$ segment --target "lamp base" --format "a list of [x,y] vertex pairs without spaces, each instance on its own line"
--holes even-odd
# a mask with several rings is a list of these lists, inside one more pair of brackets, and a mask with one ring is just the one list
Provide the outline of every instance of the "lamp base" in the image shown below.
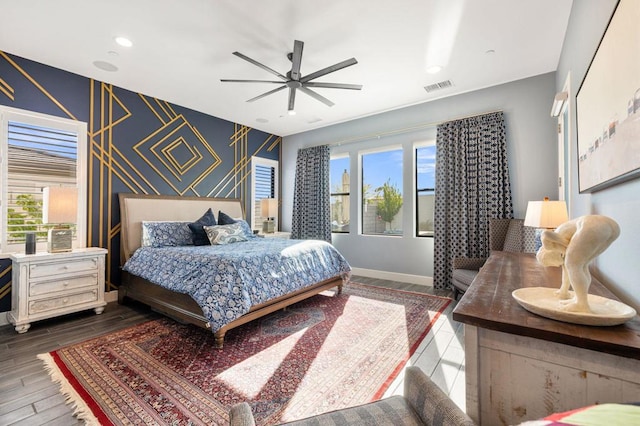
[[72,230],[63,228],[55,228],[48,231],[48,246],[47,251],[51,253],[63,252],[67,252],[72,251]]
[[274,233],[275,228],[275,224],[273,220],[265,220],[267,221],[263,221],[262,232],[266,234],[267,233]]

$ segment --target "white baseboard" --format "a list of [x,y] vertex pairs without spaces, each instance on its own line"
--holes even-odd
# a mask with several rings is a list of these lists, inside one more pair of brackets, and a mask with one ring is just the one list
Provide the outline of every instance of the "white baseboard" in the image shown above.
[[118,291],[116,290],[112,290],[114,291],[105,292],[105,301],[108,303],[112,302],[116,302],[118,299]]
[[352,275],[356,275],[368,277],[408,283],[427,286],[433,286],[433,279],[432,277],[407,274],[375,270],[353,267],[352,270]]

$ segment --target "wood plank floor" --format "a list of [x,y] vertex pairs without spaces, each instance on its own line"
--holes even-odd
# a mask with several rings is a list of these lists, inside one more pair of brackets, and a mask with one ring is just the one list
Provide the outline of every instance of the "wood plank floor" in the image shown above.
[[[75,418],[70,407],[64,403],[64,399],[58,390],[58,385],[51,381],[37,355],[71,344],[137,324],[159,316],[143,305],[132,303],[123,306],[110,302],[101,316],[88,311],[34,323],[26,334],[17,334],[11,325],[0,326],[0,425],[78,425],[83,423]],[[420,367],[464,409],[464,358],[462,326],[451,319],[452,303],[438,320],[408,363]],[[450,292],[434,292],[431,287],[360,277],[351,277],[355,282],[450,297]],[[402,373],[388,390],[387,395],[402,393]]]

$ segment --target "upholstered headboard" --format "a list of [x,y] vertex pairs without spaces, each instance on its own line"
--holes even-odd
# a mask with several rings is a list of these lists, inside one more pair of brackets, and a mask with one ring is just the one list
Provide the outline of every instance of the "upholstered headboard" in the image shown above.
[[136,249],[141,246],[142,230],[142,221],[187,221],[192,222],[198,220],[210,207],[217,219],[220,210],[234,218],[244,217],[243,205],[239,199],[221,198],[192,197],[119,193],[120,214],[121,224],[120,260],[122,266]]

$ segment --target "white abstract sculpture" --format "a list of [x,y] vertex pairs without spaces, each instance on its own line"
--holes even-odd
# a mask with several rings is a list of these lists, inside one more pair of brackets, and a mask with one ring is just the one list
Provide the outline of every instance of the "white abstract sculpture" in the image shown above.
[[[542,246],[537,254],[537,261],[545,266],[562,266],[562,283],[557,293],[559,298],[567,302],[563,307],[566,311],[591,313],[588,301],[588,292],[591,282],[591,275],[589,269],[590,262],[603,252],[618,238],[620,231],[618,224],[611,218],[599,215],[586,215],[563,223],[555,231],[547,230],[543,231],[541,236]],[[571,298],[570,287],[574,290],[575,296]]]
[[554,230],[544,230],[541,235],[542,246],[536,256],[539,263],[545,266],[562,267],[562,281],[559,290],[547,287],[525,287],[514,290],[511,294],[521,306],[534,313],[557,320],[585,325],[608,326],[621,324],[636,316],[636,311],[631,307],[618,301],[588,293],[591,282],[589,267],[590,262],[607,249],[620,236],[620,229],[617,223],[609,217],[598,215],[586,215],[563,223]]

